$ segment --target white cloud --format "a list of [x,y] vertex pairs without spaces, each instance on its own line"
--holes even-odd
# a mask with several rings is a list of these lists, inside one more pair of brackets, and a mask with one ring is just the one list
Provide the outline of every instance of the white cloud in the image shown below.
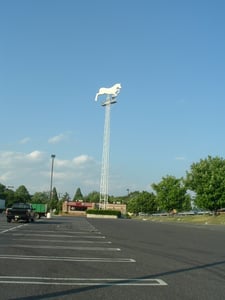
[[[25,185],[29,192],[32,194],[36,192],[49,191],[50,187],[51,169],[51,160],[48,154],[39,150],[35,150],[28,153],[18,152],[0,152],[0,164],[1,168],[0,173],[0,182],[6,186],[11,185],[16,189],[21,185]],[[61,195],[67,192],[72,198],[77,188],[80,187],[83,194],[85,195],[92,191],[99,191],[100,183],[101,164],[92,157],[86,154],[82,154],[71,159],[60,159],[58,154],[54,160],[53,181],[53,185]],[[126,193],[126,188],[128,187],[134,190],[130,183],[128,184],[123,182],[117,171],[111,169],[110,173],[109,189],[109,193],[115,195]]]
[[1,169],[15,167],[18,163],[19,162],[23,160],[24,154],[17,152],[8,151],[6,152],[0,152],[0,159]]
[[[49,191],[50,186],[51,164],[51,160],[47,153],[37,150],[28,153],[16,152],[0,152],[0,163],[1,167],[0,178],[0,182],[6,186],[11,185],[16,189],[21,185],[25,185],[28,190],[31,194],[40,191]],[[85,154],[84,154],[72,159],[65,159],[61,160],[58,156],[55,158],[53,178],[53,186],[55,186],[59,194],[61,194],[68,192],[72,198],[75,191],[79,186],[84,194],[94,190],[99,190],[99,171],[100,173],[99,163],[92,158]]]
[[61,160],[57,158],[56,160],[55,158],[55,162],[54,165],[60,168],[65,167],[69,167],[71,164],[72,163],[68,160]]
[[39,160],[43,158],[43,153],[37,150],[36,150],[32,152],[27,155],[28,158],[34,160]]
[[10,181],[12,177],[12,172],[8,171],[9,172],[6,172],[0,175],[0,183],[5,182],[10,182]]
[[73,161],[76,165],[81,165],[91,161],[93,159],[87,155],[81,155],[79,156],[74,158]]
[[44,153],[37,150],[34,151],[27,154],[20,152],[14,152],[10,151],[4,152],[0,152],[0,159],[1,165],[6,166],[16,166],[17,164],[24,163],[29,160],[35,160],[43,158],[44,154]]
[[50,138],[49,137],[48,143],[53,144],[59,143],[66,139],[67,138],[67,134],[61,134],[54,136]]

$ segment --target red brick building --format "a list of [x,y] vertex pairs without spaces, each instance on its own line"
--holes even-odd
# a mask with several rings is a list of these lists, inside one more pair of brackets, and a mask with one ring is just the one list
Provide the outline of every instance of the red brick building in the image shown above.
[[[64,213],[80,215],[84,215],[85,214],[87,209],[98,209],[99,207],[99,203],[94,203],[79,201],[64,201],[62,207],[62,212]],[[122,214],[126,214],[126,205],[124,204],[107,204],[106,207],[106,209],[111,210],[116,210],[121,211]]]
[[63,213],[69,213],[84,212],[88,209],[94,209],[95,207],[95,203],[92,203],[80,201],[64,201],[63,204],[62,209]]

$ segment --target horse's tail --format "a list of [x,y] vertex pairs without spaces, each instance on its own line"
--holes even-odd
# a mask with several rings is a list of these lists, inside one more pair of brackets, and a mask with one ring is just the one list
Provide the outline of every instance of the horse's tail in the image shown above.
[[98,99],[98,94],[99,96],[98,92],[95,97],[95,101],[99,100]]

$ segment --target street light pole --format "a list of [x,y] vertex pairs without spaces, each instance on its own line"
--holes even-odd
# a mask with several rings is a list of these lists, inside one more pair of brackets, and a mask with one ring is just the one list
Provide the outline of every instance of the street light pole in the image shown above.
[[52,161],[51,168],[51,173],[50,188],[50,201],[51,203],[52,196],[52,192],[53,178],[53,174],[54,160],[56,155],[52,154],[51,157]]

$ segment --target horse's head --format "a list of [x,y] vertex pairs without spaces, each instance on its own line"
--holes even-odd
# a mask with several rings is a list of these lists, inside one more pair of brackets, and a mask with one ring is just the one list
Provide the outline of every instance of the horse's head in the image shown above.
[[115,88],[117,89],[121,89],[122,88],[120,83],[116,83],[118,84],[115,84]]

